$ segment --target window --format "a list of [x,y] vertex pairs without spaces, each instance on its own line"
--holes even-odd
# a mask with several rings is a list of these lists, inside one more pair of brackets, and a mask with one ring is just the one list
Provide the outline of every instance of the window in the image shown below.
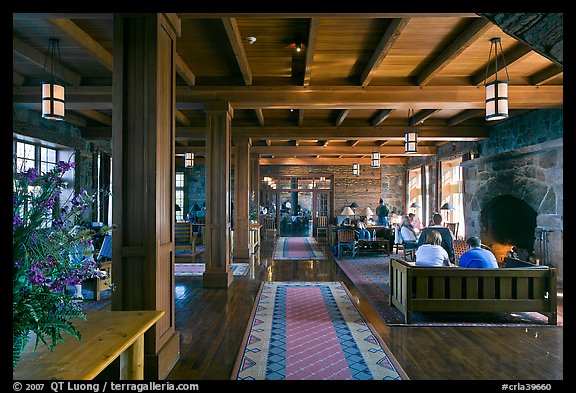
[[450,160],[442,161],[441,166],[441,199],[440,206],[449,203],[454,207],[454,210],[441,210],[444,222],[448,222],[459,223],[459,228],[463,228],[458,233],[463,237],[464,220],[463,209],[464,211],[463,200],[463,183],[462,169],[460,166],[461,158]]
[[[47,172],[55,166],[57,161],[57,150],[51,148],[29,143],[22,141],[14,140],[14,172],[18,172],[25,171],[31,168],[37,168],[39,172]],[[46,212],[43,226],[47,227],[51,226],[52,218],[52,212]],[[40,192],[40,187],[38,186],[29,186],[29,192]],[[26,212],[21,210],[20,215],[23,216]],[[28,206],[22,206],[24,210],[28,208]],[[58,208],[57,204],[55,204],[54,209]]]
[[[423,222],[424,217],[422,217],[423,207],[422,176],[422,168],[418,168],[409,170],[408,175],[408,184],[407,213],[414,213],[417,221]],[[414,203],[421,207],[411,207]]]
[[176,221],[184,221],[184,211],[185,207],[184,200],[184,172],[176,172],[175,189],[175,193],[176,205],[181,209],[176,211]]

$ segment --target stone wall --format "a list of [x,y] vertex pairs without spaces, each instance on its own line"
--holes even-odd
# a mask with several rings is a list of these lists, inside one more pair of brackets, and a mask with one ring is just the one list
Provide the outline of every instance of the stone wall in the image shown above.
[[480,157],[463,162],[466,195],[465,206],[465,223],[467,236],[480,236],[481,224],[480,216],[483,208],[498,196],[511,195],[527,203],[537,213],[534,250],[538,258],[543,260],[538,239],[542,230],[549,231],[549,262],[558,269],[558,279],[561,284],[563,277],[563,124],[562,110],[543,110],[530,112],[523,116],[502,123],[491,130],[491,137],[480,144]]
[[[277,175],[282,176],[307,176],[311,175],[326,176],[334,175],[334,181],[333,210],[335,216],[340,214],[344,207],[349,206],[355,201],[359,206],[358,212],[368,206],[374,211],[377,206],[380,198],[387,195],[388,185],[395,185],[399,182],[394,182],[392,178],[392,170],[388,169],[389,174],[386,180],[383,179],[384,167],[380,168],[371,168],[369,165],[361,166],[360,176],[352,176],[352,169],[350,165],[324,165],[312,166],[290,165],[266,165],[260,167],[260,177]],[[395,196],[397,192],[395,189],[392,195]]]

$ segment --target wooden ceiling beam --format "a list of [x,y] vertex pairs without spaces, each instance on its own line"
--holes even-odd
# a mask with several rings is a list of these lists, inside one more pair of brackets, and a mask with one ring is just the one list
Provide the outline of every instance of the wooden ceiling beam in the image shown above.
[[91,56],[110,71],[113,71],[113,55],[70,19],[60,18],[56,18],[54,19],[50,19],[50,22],[63,32],[70,38],[83,48],[89,52]]
[[477,117],[485,113],[485,110],[479,109],[473,109],[469,110],[465,110],[452,117],[447,120],[447,124],[450,126],[454,126],[468,119]]
[[[264,158],[260,158],[259,163],[261,165],[303,165],[307,166],[318,165],[351,165],[354,163],[358,163],[361,165],[370,165],[370,158],[365,159],[340,157],[321,157],[310,157],[294,158],[286,157]],[[381,157],[381,165],[404,165],[407,161],[407,157]]]
[[[475,86],[383,86],[362,88],[353,86],[339,87],[320,86],[307,88],[295,86],[269,87],[230,87],[201,87],[177,86],[176,91],[176,105],[178,109],[203,109],[203,102],[219,99],[229,101],[233,109],[342,109],[343,105],[351,109],[380,109],[384,106],[393,109],[480,109],[485,108],[485,91]],[[563,85],[530,86],[526,85],[509,85],[509,109],[531,109],[562,108],[564,95]],[[112,86],[79,86],[66,89],[66,108],[112,109]],[[34,106],[40,102],[40,90],[35,86],[13,86],[13,103]]]
[[417,113],[414,116],[410,121],[410,126],[417,125],[423,122],[435,113],[439,111],[439,109],[424,109],[422,110],[421,110]]
[[539,86],[549,81],[554,78],[563,73],[563,67],[554,64],[550,66],[535,74],[530,77],[530,83],[534,85]]
[[[345,18],[349,18],[351,15],[355,18],[367,18],[371,19],[376,18],[440,18],[444,17],[455,18],[479,18],[480,16],[475,13],[455,13],[451,12],[437,13],[380,13],[374,12],[370,13],[356,12],[352,13],[316,12],[309,13],[293,12],[287,12],[273,13],[267,12],[245,13],[240,12],[210,13],[195,12],[193,13],[177,13],[181,20],[193,19],[214,18],[230,17],[241,18],[293,18],[314,17],[318,18],[322,17]],[[24,17],[28,14],[17,14]]]
[[439,56],[437,56],[416,76],[415,81],[417,85],[425,85],[439,72],[455,59],[467,48],[477,40],[480,36],[491,28],[492,24],[487,20],[483,18],[478,18],[473,20],[467,28],[454,40],[447,46]]
[[25,81],[25,77],[13,71],[13,85],[16,86],[21,86],[23,85]]
[[184,113],[179,110],[175,110],[175,119],[181,124],[186,127],[188,127],[191,125],[191,121],[190,120]]
[[[527,55],[532,52],[531,48],[521,43],[519,43],[504,53],[505,64],[502,60],[500,54],[498,57],[498,67],[497,71],[499,72],[505,68],[505,66],[509,68],[513,63],[520,60]],[[496,69],[494,63],[492,59],[488,68],[488,74],[486,77],[486,64],[475,74],[470,78],[471,84],[476,86],[480,84],[483,84],[486,79],[494,75]],[[487,51],[487,58],[489,54]]]
[[[251,136],[251,138],[269,141],[274,140],[286,140],[287,138],[305,140],[319,140],[318,145],[328,146],[330,140],[358,140],[362,141],[379,140],[391,140],[400,141],[404,139],[406,125],[392,125],[375,128],[366,126],[362,127],[328,128],[319,126],[302,128],[294,127],[232,127],[232,136],[241,135]],[[488,138],[490,134],[488,126],[445,126],[423,125],[418,127],[419,140],[428,141],[470,141]],[[176,138],[183,140],[193,140],[200,141],[205,140],[205,127],[190,127],[176,126]],[[112,127],[87,127],[92,134],[99,134],[105,137],[112,138]]]
[[359,82],[360,86],[365,87],[370,83],[374,75],[382,62],[387,55],[390,49],[408,23],[411,18],[396,18],[391,20],[366,66],[361,75]]
[[[288,145],[280,146],[263,146],[251,145],[251,153],[266,155],[271,155],[277,157],[310,156],[317,156],[315,155],[325,156],[329,155],[334,156],[367,156],[371,154],[373,150],[373,146],[355,146],[357,147],[331,145],[326,147],[312,146],[292,146]],[[381,155],[390,156],[405,156],[404,145],[397,145],[395,146],[384,146],[380,147],[380,151]],[[205,154],[205,146],[200,145],[198,146],[178,146],[174,149],[176,154],[181,154],[188,150],[202,155]],[[418,147],[418,154],[424,156],[436,154],[436,146],[425,146],[420,144]],[[230,150],[234,151],[235,147],[233,145]]]
[[389,115],[394,111],[391,109],[383,109],[378,112],[378,113],[375,118],[371,121],[372,126],[377,126],[389,117]]
[[[40,69],[44,69],[44,65],[46,61],[46,55],[38,50],[27,44],[21,40],[13,36],[13,52],[38,66]],[[73,86],[80,86],[83,77],[64,66],[58,62],[54,60],[54,74],[60,79]],[[49,69],[45,71],[49,74]],[[40,92],[38,92],[39,96]]]
[[112,126],[112,117],[100,112],[95,110],[85,109],[81,109],[76,111],[84,116],[101,123],[107,126]]
[[[251,86],[248,92],[245,87],[177,87],[177,106],[183,110],[189,105],[196,110],[199,103],[216,99],[227,100],[236,109],[380,109],[384,107],[391,109],[415,110],[432,108],[439,109],[482,109],[485,105],[485,91],[475,86],[378,86],[365,88],[350,86],[317,86],[311,87],[285,86],[277,87]],[[527,109],[560,108],[563,104],[563,87],[552,85],[541,86],[517,85],[509,85],[510,108]]]
[[335,124],[336,127],[340,127],[342,123],[350,111],[349,109],[342,109],[344,110],[340,110],[337,116]]
[[223,24],[234,52],[239,67],[246,86],[252,85],[252,75],[246,53],[245,52],[242,38],[240,34],[236,19],[234,18],[221,18]]
[[311,73],[318,35],[319,25],[319,18],[311,18],[310,23],[308,35],[308,43],[306,49],[306,54],[304,70],[303,86],[309,86],[311,77]]
[[195,86],[196,77],[194,73],[190,69],[186,63],[177,52],[175,55],[175,64],[177,72],[187,84],[189,86]]

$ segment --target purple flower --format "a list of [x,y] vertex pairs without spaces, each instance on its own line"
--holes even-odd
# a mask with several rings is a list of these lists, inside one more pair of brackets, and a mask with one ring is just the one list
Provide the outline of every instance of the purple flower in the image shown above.
[[21,172],[20,173],[21,178],[29,182],[32,182],[37,178],[38,174],[38,170],[35,168],[29,168],[27,171]]
[[75,165],[73,162],[69,163],[62,161],[60,161],[57,163],[58,169],[59,167],[62,172],[65,172],[75,167]]
[[17,214],[13,214],[13,229],[14,229],[19,226],[22,226],[24,223],[22,218]]

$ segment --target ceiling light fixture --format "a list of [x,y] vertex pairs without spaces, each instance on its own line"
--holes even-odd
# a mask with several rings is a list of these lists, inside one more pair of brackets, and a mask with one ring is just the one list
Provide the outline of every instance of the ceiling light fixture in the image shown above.
[[416,125],[412,126],[411,115],[412,113],[412,118],[414,117],[414,113],[413,109],[408,109],[408,127],[405,133],[405,139],[404,143],[405,147],[405,153],[417,153],[417,140],[418,134],[417,135]]
[[245,38],[245,40],[248,44],[252,45],[253,44],[257,41],[257,38],[253,36],[249,36]]
[[185,168],[190,168],[194,166],[194,153],[189,151],[186,151],[185,154],[185,158],[184,163]]
[[[486,74],[484,84],[486,92],[486,97],[485,101],[486,107],[486,112],[485,119],[488,121],[499,120],[508,118],[508,90],[509,76],[502,48],[501,39],[497,37],[491,39],[491,46],[486,70]],[[498,49],[500,49],[500,56],[501,56],[506,74],[506,80],[499,80],[498,75]],[[493,61],[494,69],[494,80],[488,82],[489,71],[491,64],[492,53],[494,49],[494,57]]]
[[380,154],[379,149],[376,151],[372,151],[371,156],[371,167],[374,168],[380,168]]
[[46,77],[47,66],[50,72],[47,78],[42,82],[42,118],[50,120],[65,120],[65,89],[63,84],[57,83],[56,72],[55,67],[59,65],[62,69],[61,72],[62,78],[64,75],[64,71],[60,55],[59,40],[55,38],[50,38],[48,49],[45,60],[43,69],[43,73]]

